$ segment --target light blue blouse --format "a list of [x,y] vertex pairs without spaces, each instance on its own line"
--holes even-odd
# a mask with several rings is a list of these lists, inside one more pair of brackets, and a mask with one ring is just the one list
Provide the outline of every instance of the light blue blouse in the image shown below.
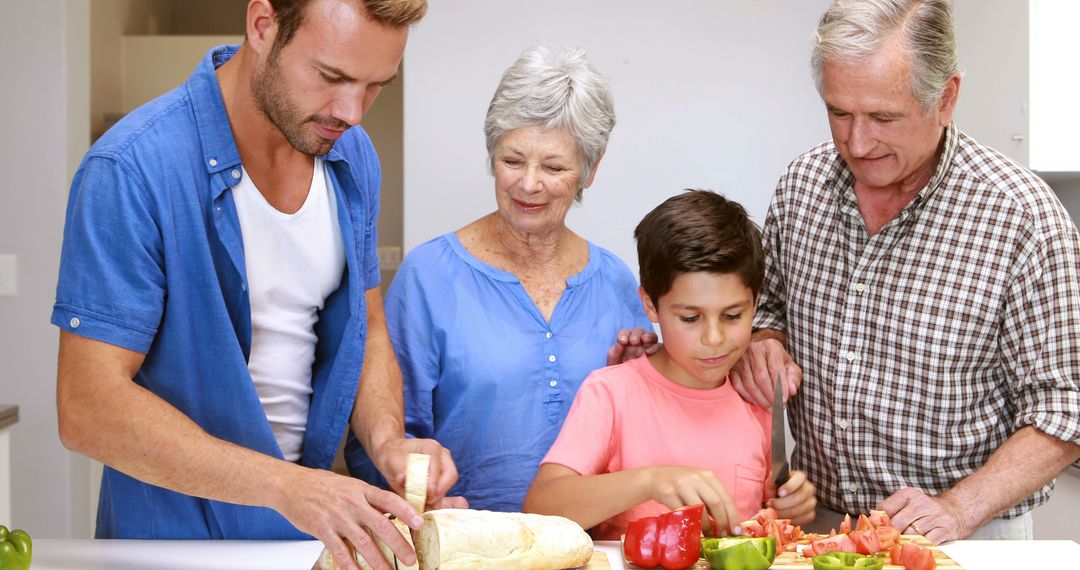
[[466,496],[472,508],[518,512],[539,464],[557,436],[574,396],[589,372],[606,365],[606,355],[619,330],[639,326],[652,330],[638,297],[636,279],[626,265],[612,253],[589,242],[589,259],[584,269],[569,280],[548,324],[516,276],[484,263],[469,253],[452,232],[418,246],[407,256],[391,286],[385,303],[390,334],[404,377],[406,428],[411,436],[435,439],[451,451],[459,471],[459,481],[449,494]]

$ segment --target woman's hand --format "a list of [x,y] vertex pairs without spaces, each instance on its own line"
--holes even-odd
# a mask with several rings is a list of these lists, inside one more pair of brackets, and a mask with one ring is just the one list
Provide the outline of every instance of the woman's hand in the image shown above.
[[660,347],[658,336],[653,331],[645,331],[641,326],[633,329],[623,329],[618,333],[615,344],[608,351],[607,366],[615,365],[638,357],[644,354],[654,354]]
[[[714,473],[709,470],[677,466],[654,466],[647,469],[649,494],[653,500],[673,510],[686,506],[704,503],[706,507],[706,513],[703,525],[707,534],[718,535],[724,532],[737,534],[741,531],[737,526],[739,520],[733,499]],[[714,527],[710,528],[710,516],[715,523]]]
[[799,525],[811,522],[815,517],[816,502],[815,493],[815,488],[806,477],[805,473],[801,471],[791,471],[789,480],[777,489],[776,497],[768,501],[767,505],[777,510],[777,518],[784,519],[791,519],[792,524]]

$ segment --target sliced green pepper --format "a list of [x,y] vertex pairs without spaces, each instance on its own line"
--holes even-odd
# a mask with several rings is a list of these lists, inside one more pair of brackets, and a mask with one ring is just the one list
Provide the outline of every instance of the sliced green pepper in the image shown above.
[[770,567],[776,556],[776,543],[774,538],[770,537],[753,538],[749,537],[732,537],[728,538],[707,538],[702,541],[702,549],[705,557],[713,570],[764,570]]
[[866,570],[882,570],[884,564],[883,560],[874,556],[866,556],[861,554],[846,552],[833,552],[815,556],[811,559],[815,570],[842,570],[854,568]]
[[28,570],[31,562],[32,541],[28,534],[19,528],[9,532],[5,526],[0,525],[0,570]]

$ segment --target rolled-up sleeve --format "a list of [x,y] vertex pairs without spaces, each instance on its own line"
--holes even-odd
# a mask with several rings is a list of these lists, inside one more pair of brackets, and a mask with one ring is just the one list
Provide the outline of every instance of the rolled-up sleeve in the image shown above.
[[143,186],[138,184],[119,162],[109,157],[89,157],[76,174],[69,198],[56,297],[51,322],[64,330],[141,353],[148,352],[161,320],[165,297],[165,279],[161,235],[152,204],[145,198]]
[[1034,240],[1025,255],[1025,260],[1017,269],[1002,327],[1001,353],[1009,379],[1017,394],[1016,427],[1030,425],[1047,434],[1062,440],[1080,444],[1080,238],[1074,228],[1063,228],[1042,239]]

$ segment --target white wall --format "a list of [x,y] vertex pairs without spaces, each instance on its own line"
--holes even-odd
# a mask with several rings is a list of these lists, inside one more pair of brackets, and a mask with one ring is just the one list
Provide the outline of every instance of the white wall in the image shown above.
[[[1,522],[25,528],[35,537],[68,537],[72,495],[70,455],[62,448],[57,435],[55,407],[55,368],[58,332],[48,323],[54,296],[67,188],[73,163],[86,149],[89,136],[88,107],[88,0],[12,0],[4,4],[5,13],[15,18],[0,36],[0,76],[5,78],[0,94],[0,198],[0,252],[18,255],[18,296],[0,299],[0,400],[20,406],[20,421],[12,431],[12,520]],[[71,65],[83,69],[69,75]]]
[[707,187],[741,201],[760,223],[781,170],[798,154],[828,136],[826,117],[809,74],[810,36],[827,0],[708,1],[680,0],[662,2],[635,0],[512,2],[457,0],[430,3],[429,12],[410,37],[405,78],[405,195],[404,243],[406,250],[495,210],[493,181],[487,172],[482,126],[486,109],[503,70],[530,44],[583,45],[614,90],[617,124],[592,188],[585,191],[583,205],[570,211],[569,224],[584,237],[612,250],[637,271],[632,231],[643,215],[667,197],[689,187]]

